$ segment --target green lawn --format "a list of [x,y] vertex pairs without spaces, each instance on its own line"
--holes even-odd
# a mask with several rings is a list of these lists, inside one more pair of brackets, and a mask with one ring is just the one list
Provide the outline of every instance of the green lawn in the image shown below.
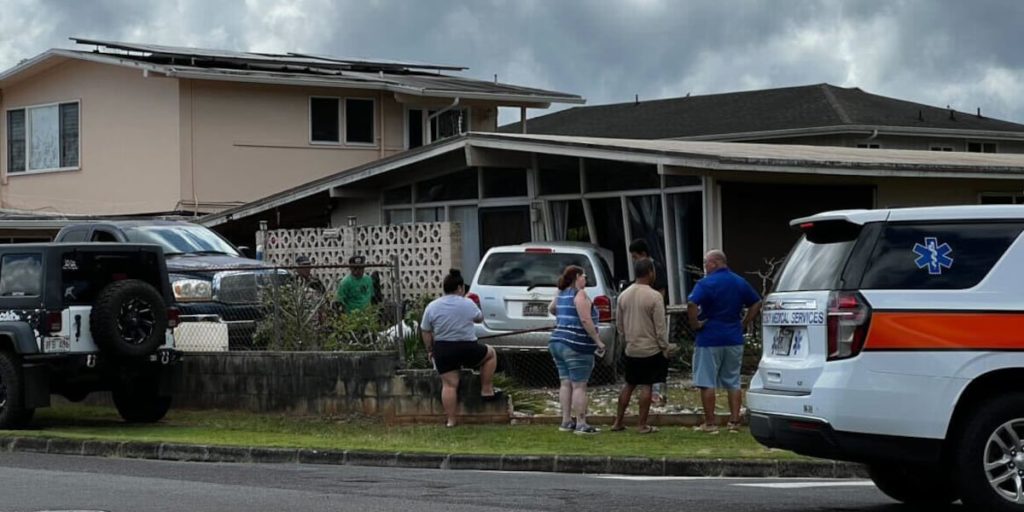
[[790,459],[799,457],[789,452],[765,449],[744,430],[736,435],[725,432],[715,435],[694,432],[684,427],[663,427],[660,432],[644,436],[633,431],[619,432],[604,431],[594,436],[581,436],[560,432],[552,425],[465,425],[450,429],[439,426],[386,426],[372,419],[339,419],[221,411],[172,411],[164,421],[151,425],[129,425],[121,422],[113,408],[70,405],[39,410],[31,430],[0,431],[0,435],[36,436],[119,441],[137,441],[211,445],[279,447],[331,450],[357,450],[481,454],[646,456],[650,457],[748,459]]

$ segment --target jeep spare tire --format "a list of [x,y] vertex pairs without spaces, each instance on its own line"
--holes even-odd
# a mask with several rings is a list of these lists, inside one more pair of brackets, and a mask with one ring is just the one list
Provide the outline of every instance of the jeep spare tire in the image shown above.
[[152,354],[164,343],[167,326],[167,306],[157,289],[145,281],[129,279],[113,282],[101,290],[93,306],[90,317],[90,329],[94,340],[101,350],[109,354],[126,357],[142,357]]

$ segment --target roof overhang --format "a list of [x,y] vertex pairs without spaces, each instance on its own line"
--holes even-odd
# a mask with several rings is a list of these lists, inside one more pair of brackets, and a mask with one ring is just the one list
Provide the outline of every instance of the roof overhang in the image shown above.
[[921,137],[926,136],[938,139],[954,138],[959,139],[965,138],[991,140],[1024,140],[1024,132],[989,130],[927,128],[879,125],[835,125],[829,126],[731,133],[668,138],[662,140],[717,141],[737,141],[766,140],[806,136],[839,135],[855,134],[869,136],[876,134],[880,135]]
[[614,139],[487,133],[474,132],[347,170],[239,207],[203,217],[199,222],[212,226],[263,212],[324,191],[335,197],[344,197],[343,188],[356,187],[363,196],[366,191],[359,183],[461,150],[466,154],[466,165],[509,164],[506,157],[513,153],[552,155],[654,164],[665,174],[745,174],[749,176],[794,175],[831,176],[865,178],[961,178],[1007,180],[1024,180],[1024,155],[1004,154],[956,153],[903,150],[887,150],[747,143]]

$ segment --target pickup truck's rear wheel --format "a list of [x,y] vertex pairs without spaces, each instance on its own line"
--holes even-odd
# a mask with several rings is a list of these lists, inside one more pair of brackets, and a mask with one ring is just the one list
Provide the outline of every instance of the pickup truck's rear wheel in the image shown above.
[[981,403],[968,417],[968,421],[959,440],[957,467],[963,502],[974,509],[998,511],[1024,511],[1024,427],[1024,393],[1009,393]]
[[151,423],[161,420],[169,410],[171,403],[171,395],[161,395],[156,380],[148,377],[142,377],[121,384],[112,391],[113,402],[120,415],[127,423]]
[[16,429],[25,426],[32,418],[34,409],[24,407],[23,403],[24,389],[24,381],[22,377],[19,357],[7,351],[0,351],[0,429]]
[[94,340],[99,347],[108,353],[126,357],[142,357],[152,354],[164,343],[167,326],[167,308],[159,292],[150,284],[140,280],[129,279],[112,283],[101,290],[93,307],[90,317],[90,324]]
[[895,500],[912,505],[940,506],[949,504],[958,498],[956,486],[951,473],[948,469],[923,466],[912,466],[889,463],[868,464],[869,476],[879,490]]

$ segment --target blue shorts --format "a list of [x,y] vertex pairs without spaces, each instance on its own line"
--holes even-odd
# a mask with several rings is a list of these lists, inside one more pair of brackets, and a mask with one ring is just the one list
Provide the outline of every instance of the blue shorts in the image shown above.
[[591,352],[590,354],[578,352],[564,343],[549,343],[549,350],[553,358],[558,374],[560,380],[568,380],[572,382],[585,382],[589,381],[595,362],[595,357]]
[[731,345],[729,346],[696,347],[693,359],[693,385],[700,388],[715,388],[735,390],[740,388],[740,371],[744,345]]

